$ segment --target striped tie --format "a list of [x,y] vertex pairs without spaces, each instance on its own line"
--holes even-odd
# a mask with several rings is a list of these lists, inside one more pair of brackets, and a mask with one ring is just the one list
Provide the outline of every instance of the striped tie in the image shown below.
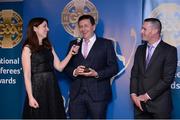
[[149,63],[152,55],[152,50],[153,46],[152,45],[148,45],[148,54],[146,60],[146,70],[147,68]]

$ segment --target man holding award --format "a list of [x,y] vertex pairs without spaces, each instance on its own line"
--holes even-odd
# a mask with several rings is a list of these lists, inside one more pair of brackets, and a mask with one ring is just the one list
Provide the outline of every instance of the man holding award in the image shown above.
[[72,79],[70,91],[70,99],[69,108],[70,118],[77,119],[90,118],[95,119],[106,118],[107,104],[108,106],[109,101],[111,98],[111,88],[110,81],[111,77],[112,77],[117,74],[118,70],[118,65],[116,55],[113,46],[112,41],[104,38],[98,38],[94,32],[96,27],[95,21],[93,17],[89,15],[82,15],[78,20],[78,22],[79,30],[82,36],[82,37],[81,41],[77,40],[71,42],[69,48],[74,44],[77,43],[80,45],[80,49],[78,53],[71,59],[69,63],[65,69],[66,72],[71,78]]

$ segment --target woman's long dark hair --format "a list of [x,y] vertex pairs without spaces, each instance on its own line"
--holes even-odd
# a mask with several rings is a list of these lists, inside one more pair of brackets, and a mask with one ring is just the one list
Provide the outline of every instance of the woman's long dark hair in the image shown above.
[[33,27],[37,27],[45,21],[46,21],[48,25],[48,20],[42,17],[35,17],[37,18],[32,18],[29,23],[28,26],[26,36],[27,34],[25,41],[23,45],[23,47],[24,49],[24,46],[28,46],[30,49],[32,53],[39,51],[42,47],[49,49],[53,49],[52,48],[51,44],[48,38],[48,34],[47,37],[42,40],[42,44],[41,47],[40,47],[38,38],[36,33],[33,28]]

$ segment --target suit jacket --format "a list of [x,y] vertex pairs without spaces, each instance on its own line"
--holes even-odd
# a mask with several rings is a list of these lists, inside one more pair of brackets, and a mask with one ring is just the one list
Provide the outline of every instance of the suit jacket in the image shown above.
[[146,93],[150,96],[151,100],[147,100],[146,107],[149,112],[153,112],[155,111],[161,113],[168,113],[170,112],[172,108],[171,93],[171,83],[173,82],[175,75],[177,63],[177,49],[174,47],[162,41],[161,41],[156,48],[152,56],[148,66],[147,69],[145,68],[146,50],[147,44],[139,46],[135,54],[134,64],[132,68],[131,74],[130,89],[130,93],[135,93],[139,95]]
[[[113,46],[112,41],[102,38],[98,38],[98,36],[90,51],[86,59],[84,59],[83,54],[82,56],[81,49],[82,42],[81,40],[79,52],[74,56],[73,57],[68,64],[65,69],[65,72],[71,77],[72,83],[71,81],[70,95],[70,99],[73,100],[77,96],[80,91],[80,88],[83,87],[82,85],[83,81],[87,86],[88,93],[93,100],[96,101],[109,100],[111,97],[111,91],[110,78],[114,76],[118,71],[118,67],[116,55]],[[99,76],[98,78],[92,77],[88,77],[80,76],[74,77],[73,74],[74,69],[78,67],[79,65],[83,65],[87,67],[89,67],[93,69],[97,72]],[[69,46],[70,49],[72,45],[76,43],[76,40],[70,42],[70,48]]]

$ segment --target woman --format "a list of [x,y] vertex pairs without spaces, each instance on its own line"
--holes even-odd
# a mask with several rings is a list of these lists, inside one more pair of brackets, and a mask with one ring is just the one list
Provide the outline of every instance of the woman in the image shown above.
[[68,54],[64,60],[60,62],[60,61],[54,50],[51,45],[48,39],[48,32],[49,30],[48,25],[48,21],[44,18],[39,18],[41,17],[37,18],[34,18],[29,22],[27,30],[27,37],[25,42],[23,46],[22,55],[22,63],[24,75],[25,84],[27,95],[25,102],[23,113],[23,118],[66,118],[63,102],[63,101],[55,75],[54,68],[59,71],[62,71],[68,63],[72,56],[78,52],[79,47],[74,45],[70,50]]

